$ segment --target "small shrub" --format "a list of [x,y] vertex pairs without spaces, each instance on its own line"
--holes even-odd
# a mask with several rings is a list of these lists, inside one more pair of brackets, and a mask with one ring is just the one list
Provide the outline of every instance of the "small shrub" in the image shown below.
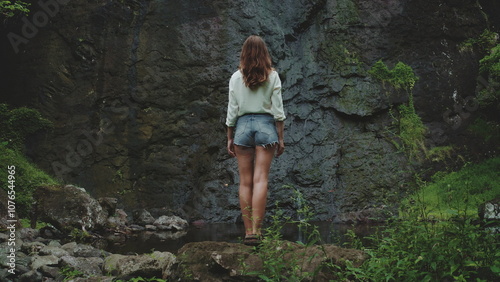
[[62,268],[61,268],[60,272],[63,277],[64,280],[62,281],[69,281],[75,278],[79,277],[83,277],[84,273],[80,271],[70,267],[64,267]]
[[384,83],[389,83],[394,89],[398,90],[402,89],[408,94],[408,102],[397,107],[397,111],[395,114],[391,109],[391,114],[394,120],[395,131],[390,129],[387,131],[394,136],[400,142],[392,141],[396,146],[406,152],[410,159],[419,158],[422,152],[426,151],[424,142],[427,129],[416,112],[413,101],[413,97],[412,90],[418,80],[411,67],[399,61],[391,71],[381,59],[374,64],[374,66],[367,72],[374,78]]
[[42,115],[36,110],[24,107],[11,109],[5,104],[0,104],[0,141],[8,142],[7,146],[12,149],[22,151],[24,148],[24,144],[27,137],[40,131],[45,131],[51,129],[53,126],[52,122],[42,117]]

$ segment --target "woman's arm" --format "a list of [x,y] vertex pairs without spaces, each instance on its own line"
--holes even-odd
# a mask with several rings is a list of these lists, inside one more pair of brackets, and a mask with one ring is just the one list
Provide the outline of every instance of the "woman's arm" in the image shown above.
[[276,156],[278,157],[283,153],[285,148],[284,139],[284,122],[282,121],[276,121],[276,126],[278,134],[278,146]]
[[234,151],[234,136],[233,138],[234,131],[234,127],[227,127],[227,150],[230,156],[235,157],[236,155]]

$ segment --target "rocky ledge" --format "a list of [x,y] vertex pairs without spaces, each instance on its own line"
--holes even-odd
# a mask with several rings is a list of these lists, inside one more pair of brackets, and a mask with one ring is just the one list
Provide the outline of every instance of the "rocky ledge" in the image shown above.
[[[285,274],[298,264],[300,270],[293,268],[294,274],[306,276],[315,281],[327,281],[335,278],[335,273],[326,269],[325,265],[342,266],[347,259],[356,265],[361,263],[365,258],[363,251],[344,249],[333,245],[307,246],[287,241],[267,241],[266,245],[279,252],[278,256],[269,255],[269,247],[256,248],[237,243],[217,242],[208,241],[188,243],[181,248],[177,254],[156,251],[148,254],[113,254],[104,250],[108,244],[117,244],[144,232],[151,233],[171,234],[173,239],[182,236],[189,225],[187,221],[166,211],[149,211],[142,209],[133,211],[130,216],[124,211],[117,208],[117,200],[112,198],[93,199],[84,189],[70,185],[39,186],[34,193],[35,200],[33,222],[40,220],[49,224],[41,229],[23,228],[16,224],[13,232],[0,233],[0,281],[103,281],[128,280],[135,277],[168,279],[181,281],[192,280],[215,281],[248,281],[257,280],[258,273],[266,273],[266,261],[279,262]],[[0,215],[0,229],[10,231],[6,215]]]
[[[181,281],[195,280],[210,281],[256,281],[258,273],[265,273],[264,260],[267,254],[263,254],[256,248],[237,243],[217,242],[212,241],[188,243],[178,251],[177,255],[167,252],[157,252],[132,255],[112,254],[89,245],[73,242],[63,244],[58,240],[52,240],[40,237],[39,231],[31,228],[20,229],[16,246],[20,246],[13,259],[8,257],[7,236],[2,234],[0,238],[3,242],[0,251],[0,281],[105,281],[127,280],[138,277],[147,278],[157,278]],[[283,254],[282,260],[283,271],[289,271],[292,266],[286,264],[293,263],[298,264],[300,271],[295,275],[306,275],[310,280],[319,281],[328,281],[335,278],[335,273],[331,268],[323,267],[329,264],[338,266],[342,266],[346,260],[352,261],[356,266],[362,263],[366,257],[362,251],[346,249],[331,245],[312,246],[308,247],[288,241],[281,241],[276,244]],[[9,271],[11,263],[14,263],[14,275]]]

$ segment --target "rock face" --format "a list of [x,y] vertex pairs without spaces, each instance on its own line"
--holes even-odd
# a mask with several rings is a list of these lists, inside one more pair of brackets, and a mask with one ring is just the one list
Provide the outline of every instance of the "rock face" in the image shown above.
[[[3,100],[15,105],[27,101],[55,123],[54,131],[44,138],[33,140],[28,154],[42,167],[68,182],[86,188],[95,197],[118,197],[125,210],[166,207],[206,221],[233,221],[240,215],[237,198],[238,176],[235,159],[230,159],[225,151],[224,121],[229,76],[237,69],[239,52],[244,39],[251,34],[261,34],[269,45],[274,64],[282,79],[286,113],[285,154],[274,162],[270,178],[270,205],[277,200],[292,214],[296,203],[289,199],[292,190],[281,188],[285,183],[301,190],[310,204],[316,208],[317,219],[330,219],[336,215],[396,203],[411,175],[407,158],[394,147],[386,128],[392,123],[389,108],[407,99],[406,95],[387,96],[380,83],[369,77],[367,70],[381,58],[391,67],[399,61],[409,64],[420,78],[413,90],[417,112],[430,129],[427,139],[429,146],[448,144],[458,131],[442,114],[465,98],[474,95],[479,57],[474,51],[459,48],[461,41],[479,36],[487,26],[487,19],[477,2],[472,0],[405,1],[383,0],[243,1],[92,1],[76,0],[60,6],[49,15],[50,21],[44,24],[30,15],[24,21],[8,23],[2,31],[3,45],[1,73]],[[33,12],[45,10],[35,4],[32,8]],[[12,34],[17,35],[18,41],[11,43]]]

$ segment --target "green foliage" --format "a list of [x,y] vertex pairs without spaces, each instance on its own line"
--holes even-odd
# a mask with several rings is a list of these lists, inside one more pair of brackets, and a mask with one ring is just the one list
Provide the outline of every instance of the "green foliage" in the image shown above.
[[481,81],[481,85],[478,85],[478,87],[482,87],[477,96],[477,100],[480,106],[486,107],[490,105],[496,105],[500,100],[500,43],[491,49],[490,53],[480,60],[480,72],[488,77],[487,81]]
[[398,136],[403,146],[404,151],[406,151],[410,158],[419,157],[419,153],[425,150],[425,146],[424,142],[427,129],[415,111],[413,104],[413,100],[410,95],[410,100],[408,104],[403,104],[398,107],[399,113],[399,134]]
[[5,16],[3,17],[9,18],[13,17],[18,14],[22,14],[27,15],[30,11],[28,7],[32,4],[21,1],[13,0],[15,1],[0,1],[0,15]]
[[468,128],[469,131],[481,137],[487,142],[491,141],[495,143],[500,143],[500,126],[498,123],[491,121],[486,120],[480,117],[478,117]]
[[[500,177],[498,173],[500,170],[500,158],[494,158],[477,165],[467,165],[461,170],[457,172],[453,172],[447,175],[434,178],[436,182],[428,183],[422,183],[424,186],[408,199],[402,202],[403,210],[415,212],[412,209],[424,207],[426,209],[418,211],[421,219],[446,219],[455,218],[459,215],[465,215],[477,220],[477,207],[482,203],[486,201],[491,200],[500,195]],[[419,202],[419,206],[414,204]]]
[[72,228],[70,233],[69,236],[70,237],[72,241],[81,242],[85,242],[87,238],[88,239],[92,237],[91,236],[87,231],[76,228]]
[[438,147],[435,147],[427,151],[426,155],[427,159],[437,162],[443,161],[447,158],[450,158],[453,151],[454,150],[452,146],[442,146]]
[[401,143],[393,142],[396,146],[406,152],[410,159],[420,156],[426,150],[424,142],[427,129],[416,112],[413,101],[413,97],[412,90],[418,80],[411,67],[399,61],[393,69],[389,69],[383,61],[379,59],[368,72],[372,77],[384,83],[388,83],[397,90],[402,89],[408,94],[408,103],[397,106],[397,113],[392,115],[397,132],[390,131]]
[[[479,203],[493,198],[500,194],[500,188],[498,172],[500,168],[500,158],[496,158],[479,165],[470,165],[458,172],[435,177],[436,182],[428,184],[418,181],[422,186],[417,192],[405,201],[401,208],[401,218],[390,222],[385,230],[370,237],[370,247],[364,249],[371,257],[358,269],[349,264],[344,275],[352,280],[361,281],[495,281],[500,274],[499,234],[488,231],[477,222],[477,208]],[[438,222],[437,218],[449,220]]]
[[49,184],[58,184],[55,180],[27,160],[20,152],[10,149],[5,145],[0,145],[0,162],[3,166],[0,172],[0,178],[2,182],[2,189],[7,189],[8,185],[7,184],[8,175],[7,166],[15,166],[15,181],[14,185],[16,209],[19,216],[25,218],[29,216],[33,200],[32,194],[35,188],[40,185]]
[[75,278],[79,277],[83,277],[84,273],[80,271],[70,267],[65,267],[61,268],[60,272],[63,277],[63,281],[69,281]]
[[341,73],[352,73],[350,72],[362,73],[364,72],[363,65],[359,55],[355,51],[349,50],[349,44],[347,41],[343,42],[338,39],[334,41],[326,41],[321,43],[319,57],[318,59],[326,62],[332,66],[335,70]]
[[388,83],[397,89],[404,89],[410,93],[418,79],[418,77],[414,74],[413,69],[409,66],[401,62],[397,63],[391,71],[382,60],[378,60],[374,65],[368,72],[372,77],[381,81],[384,83]]
[[[23,228],[27,228],[31,227],[31,220],[26,218],[24,218],[19,220],[21,225]],[[44,222],[38,221],[37,220],[35,227],[35,229],[39,229],[38,230],[49,225],[49,224]]]
[[360,268],[350,268],[351,275],[357,281],[489,281],[493,281],[500,273],[500,253],[498,249],[498,235],[487,232],[481,227],[469,221],[453,221],[441,223],[435,223],[406,219],[392,223],[383,231],[371,238],[374,247],[365,249],[370,257]]
[[4,104],[0,104],[0,141],[8,141],[8,147],[17,150],[23,150],[25,139],[29,136],[37,132],[49,129],[53,127],[52,123],[48,120],[42,117],[42,115],[36,110],[24,107],[12,109],[9,109],[8,105]]
[[[166,282],[167,280],[162,279],[154,277],[150,278],[137,277],[126,280],[128,282]],[[120,280],[116,280],[115,282],[125,282],[126,281],[125,280],[118,279]]]
[[498,77],[500,77],[500,44],[498,45],[497,45],[491,49],[491,53],[480,60],[480,71],[484,73],[488,73],[493,76]]
[[470,38],[463,42],[459,45],[459,49],[462,51],[468,50],[472,51],[474,47],[478,48],[480,52],[483,52],[488,50],[492,48],[496,43],[498,39],[498,34],[494,32],[487,29],[483,31],[483,33],[477,38]]

